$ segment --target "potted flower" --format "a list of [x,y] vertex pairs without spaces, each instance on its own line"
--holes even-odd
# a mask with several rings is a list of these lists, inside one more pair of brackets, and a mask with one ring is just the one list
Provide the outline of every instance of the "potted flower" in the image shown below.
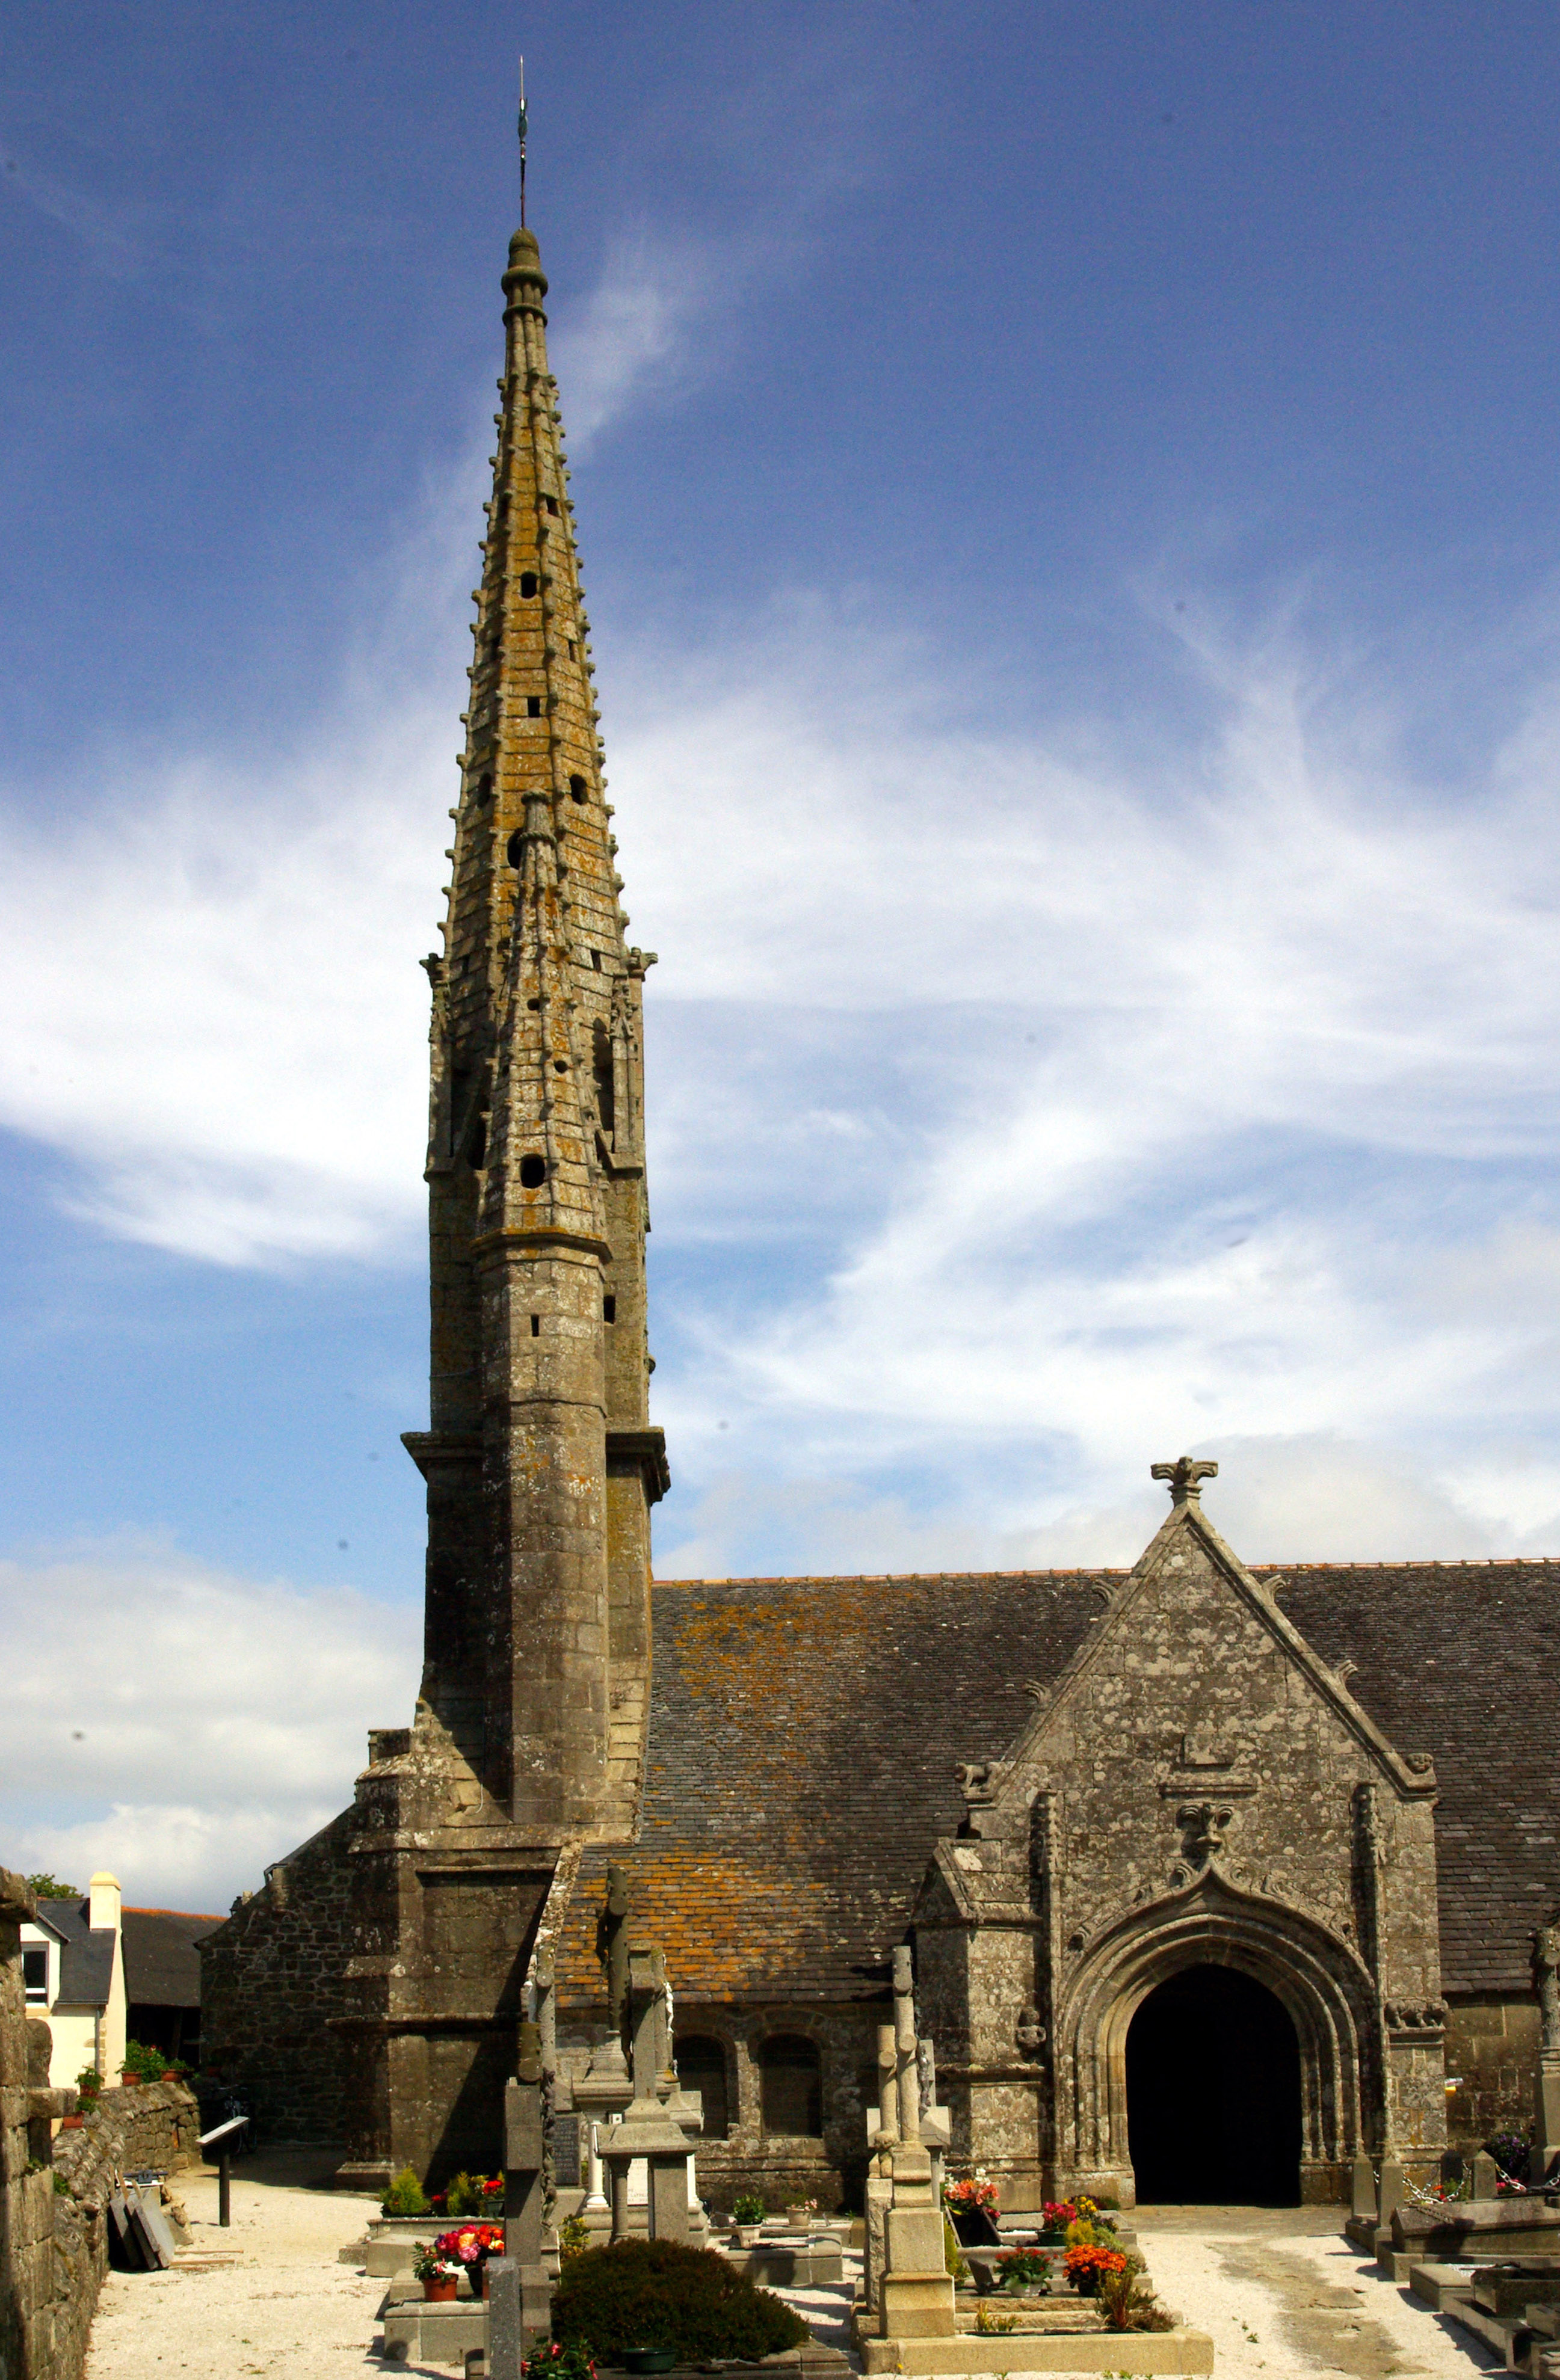
[[1063,2261],[1066,2278],[1077,2292],[1083,2297],[1094,2297],[1102,2276],[1126,2272],[1127,2262],[1125,2252],[1092,2244],[1080,2244],[1068,2248]]
[[734,2199],[732,2211],[737,2246],[751,2248],[759,2243],[765,2213],[765,2201],[756,2192],[737,2194]]
[[1043,2202],[1042,2227],[1040,2233],[1038,2244],[1047,2247],[1063,2247],[1067,2227],[1079,2218],[1076,2201],[1069,2200],[1061,2202]]
[[411,2264],[411,2279],[422,2282],[422,2293],[430,2305],[449,2305],[460,2285],[460,2266],[448,2262],[440,2252],[437,2239],[431,2248],[425,2240],[419,2240]]

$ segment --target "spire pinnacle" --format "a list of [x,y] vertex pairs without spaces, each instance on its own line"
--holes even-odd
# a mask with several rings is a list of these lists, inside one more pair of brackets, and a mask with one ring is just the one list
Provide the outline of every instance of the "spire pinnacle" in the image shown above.
[[526,199],[527,147],[529,122],[525,89],[525,74],[523,55],[519,60],[518,117],[518,128],[519,152],[519,188],[520,224],[522,230],[526,225]]

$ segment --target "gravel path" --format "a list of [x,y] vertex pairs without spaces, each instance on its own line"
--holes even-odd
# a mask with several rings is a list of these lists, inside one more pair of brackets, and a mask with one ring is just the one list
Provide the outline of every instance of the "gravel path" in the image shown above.
[[1152,2277],[1164,2303],[1214,2339],[1216,2380],[1289,2380],[1289,2376],[1349,2374],[1349,2380],[1386,2380],[1392,2375],[1431,2375],[1431,2380],[1469,2380],[1475,2373],[1504,2369],[1469,2334],[1382,2277],[1340,2234],[1341,2210],[1227,2210],[1143,2208],[1134,2218]]
[[[91,2335],[86,2380],[174,2380],[187,2372],[248,2380],[362,2380],[385,2369],[372,2353],[385,2285],[337,2262],[337,2250],[360,2235],[376,2202],[321,2189],[321,2160],[277,2151],[236,2169],[231,2229],[218,2228],[214,2173],[177,2176],[199,2250],[238,2250],[240,2261],[207,2269],[107,2277]],[[1215,2341],[1216,2380],[1463,2380],[1501,2368],[1469,2336],[1380,2277],[1338,2233],[1339,2211],[1191,2208],[1140,2209],[1133,2219],[1161,2301]],[[784,2292],[829,2343],[843,2345],[848,2289]],[[427,2367],[432,2380],[455,2380],[445,2367]]]
[[377,2201],[307,2186],[318,2174],[320,2159],[277,2152],[234,2168],[231,2228],[218,2228],[216,2176],[194,2172],[175,2176],[171,2185],[189,2209],[195,2251],[238,2249],[242,2261],[211,2269],[107,2276],[91,2328],[86,2380],[177,2380],[177,2374],[274,2375],[274,2380],[353,2380],[385,2368],[370,2356],[385,2285],[336,2262],[337,2249],[361,2235]]

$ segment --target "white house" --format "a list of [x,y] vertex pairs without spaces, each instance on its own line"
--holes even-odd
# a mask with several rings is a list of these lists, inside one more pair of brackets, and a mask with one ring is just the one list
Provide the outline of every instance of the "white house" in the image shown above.
[[39,1900],[37,1920],[24,1922],[20,1929],[26,2000],[29,2013],[46,2018],[52,2029],[51,2087],[71,2087],[83,2069],[94,2067],[109,2088],[118,2083],[126,2046],[128,1998],[122,1934],[122,1896],[118,1879],[105,1871],[92,1876],[86,1899]]

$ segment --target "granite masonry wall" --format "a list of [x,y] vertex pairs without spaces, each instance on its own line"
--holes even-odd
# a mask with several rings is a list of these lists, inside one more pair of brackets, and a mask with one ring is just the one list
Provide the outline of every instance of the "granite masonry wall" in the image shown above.
[[350,1935],[348,1841],[351,1813],[346,1813],[268,1871],[263,1888],[236,1903],[228,1920],[201,1942],[203,2067],[249,2095],[258,2134],[269,2139],[339,2144],[346,2137],[344,2046],[335,2020],[348,2012],[346,1960]]
[[1537,2068],[1541,2035],[1541,2017],[1537,1998],[1483,1997],[1449,2000],[1445,2044],[1445,2080],[1457,2085],[1445,2093],[1448,2146],[1469,2157],[1497,2131],[1530,2133],[1535,2113]]

